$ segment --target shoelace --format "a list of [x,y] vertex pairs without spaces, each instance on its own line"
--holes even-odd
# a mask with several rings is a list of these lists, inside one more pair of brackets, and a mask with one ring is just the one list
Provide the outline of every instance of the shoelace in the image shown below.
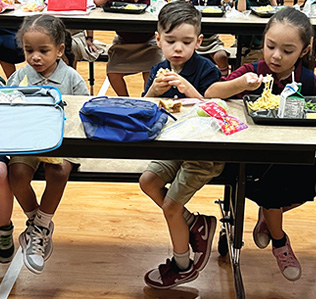
[[46,233],[42,230],[34,226],[34,228],[31,234],[32,249],[32,253],[34,254],[41,255],[43,258],[44,256],[44,250],[46,243],[46,237],[47,239]]
[[286,251],[280,254],[279,255],[279,259],[282,264],[282,267],[286,268],[289,267],[296,267],[296,261],[293,255],[290,253]]
[[8,236],[0,236],[0,246],[6,247],[11,245],[12,240],[12,236],[10,235]]

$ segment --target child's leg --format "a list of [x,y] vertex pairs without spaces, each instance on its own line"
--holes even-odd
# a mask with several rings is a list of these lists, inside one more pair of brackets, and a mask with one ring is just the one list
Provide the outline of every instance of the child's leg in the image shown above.
[[46,186],[43,194],[41,200],[39,209],[45,213],[50,214],[54,214],[60,202],[65,188],[71,171],[73,166],[69,161],[63,160],[63,164],[45,164],[45,172]]
[[265,221],[267,224],[270,234],[273,239],[280,239],[284,237],[283,224],[283,213],[299,206],[303,204],[293,204],[293,205],[285,207],[278,209],[267,209],[263,208],[263,212]]
[[10,188],[8,180],[8,176],[7,165],[3,162],[0,161],[0,188],[1,192],[0,199],[0,207],[1,205],[0,214],[0,227],[10,225],[13,207],[13,194]]
[[144,171],[139,180],[140,187],[143,192],[147,195],[161,208],[162,208],[164,199],[168,189],[165,187],[166,183],[164,180],[154,173],[150,171]]
[[[183,217],[183,213],[184,209],[183,205],[174,201],[170,197],[166,196],[162,207],[165,218],[167,222],[170,236],[172,241],[173,247],[174,252],[178,254],[185,253],[189,251],[189,233],[188,226]],[[186,267],[183,268],[186,269],[189,265],[189,258],[188,258]]]
[[121,73],[109,73],[107,74],[111,85],[114,90],[118,96],[129,96],[125,80],[124,79],[125,74]]
[[24,261],[26,266],[34,273],[39,274],[43,271],[44,263],[50,256],[53,250],[52,233],[53,235],[54,225],[52,219],[57,208],[60,202],[72,168],[72,163],[63,159],[63,164],[49,164],[47,163],[44,165],[45,171],[46,186],[42,196],[40,204],[33,223],[20,237],[20,243],[24,250]]
[[13,234],[13,225],[11,221],[12,212],[13,208],[13,195],[9,186],[7,174],[8,174],[7,170],[7,166],[5,162],[0,160],[0,191],[1,189],[0,198],[0,208],[1,206],[0,213],[0,263],[6,263],[11,261],[13,257],[14,251],[14,246],[12,234]]
[[[165,288],[170,287],[193,280],[198,276],[198,272],[204,268],[210,256],[210,249],[216,225],[216,217],[200,215],[193,219],[194,223],[189,227],[185,219],[191,218],[189,212],[183,207],[194,194],[200,188],[213,177],[220,174],[223,169],[223,164],[219,165],[206,162],[188,162],[174,161],[170,162],[162,161],[158,161],[150,164],[149,171],[144,172],[140,180],[140,185],[143,191],[153,199],[163,210],[168,225],[169,231],[173,246],[174,255],[172,260],[148,272],[145,277],[146,284],[156,288]],[[190,243],[195,253],[195,261],[190,260],[190,252],[189,245],[191,237],[191,232],[194,245]],[[165,187],[166,182],[171,181],[173,177],[173,181],[168,191]]]
[[276,258],[279,267],[281,272],[286,279],[293,281],[298,280],[301,276],[301,268],[300,264],[295,255],[291,247],[289,238],[283,230],[283,212],[288,211],[302,204],[293,204],[293,205],[286,207],[278,209],[263,209],[264,218],[270,233],[272,241],[272,250],[273,254]]
[[[142,175],[140,179],[140,186],[143,192],[149,196],[160,208],[162,208],[167,222],[174,249],[175,252],[180,254],[188,251],[190,249],[188,245],[189,241],[188,225],[183,215],[185,210],[190,215],[192,215],[184,206],[176,202],[169,198],[166,194],[168,190],[165,186],[167,184],[159,176],[150,171],[145,171]],[[190,221],[193,222],[194,218]]]
[[22,208],[25,213],[32,211],[38,208],[38,204],[35,193],[31,185],[31,183],[34,173],[34,168],[26,164],[22,163],[16,163],[12,164],[10,163],[9,180],[11,188],[18,201]]

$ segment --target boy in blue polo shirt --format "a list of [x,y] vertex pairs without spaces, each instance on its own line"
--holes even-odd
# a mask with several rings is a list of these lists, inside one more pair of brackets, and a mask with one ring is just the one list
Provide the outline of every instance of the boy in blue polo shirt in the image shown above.
[[[152,67],[145,89],[143,96],[149,97],[186,98],[200,98],[204,97],[204,93],[211,84],[219,80],[221,74],[217,67],[208,59],[200,56],[195,51],[200,47],[203,37],[201,33],[201,15],[191,4],[184,1],[177,1],[173,4],[164,6],[159,15],[158,28],[158,32],[155,33],[157,44],[162,50],[166,60]],[[160,68],[172,70],[161,77],[156,75]],[[189,12],[184,16],[184,9]]]
[[[195,215],[188,211],[184,206],[198,190],[214,177],[219,176],[225,164],[208,161],[151,161],[140,179],[140,186],[144,193],[150,197],[163,211],[168,226],[173,248],[173,259],[167,259],[166,263],[148,272],[145,276],[146,284],[155,288],[166,289],[196,279],[201,271],[206,265],[210,257],[212,242],[216,227],[216,217],[199,214]],[[166,4],[162,9],[158,17],[158,30],[156,34],[157,44],[162,50],[166,60],[156,65],[151,69],[150,76],[144,93],[145,97],[155,97],[182,98],[187,97],[202,98],[206,89],[220,78],[220,72],[211,61],[196,54],[195,50],[199,48],[202,40],[201,29],[201,13],[191,4],[183,0]],[[156,75],[160,68],[168,68],[172,71],[160,77]],[[194,261],[190,259],[190,249],[190,245],[194,254]],[[171,183],[169,189],[165,188],[167,183]]]

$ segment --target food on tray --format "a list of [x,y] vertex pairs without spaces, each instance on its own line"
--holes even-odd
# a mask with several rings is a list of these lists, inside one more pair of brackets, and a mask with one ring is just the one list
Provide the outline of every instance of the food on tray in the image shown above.
[[43,1],[38,1],[32,0],[34,1],[29,1],[22,5],[21,9],[26,12],[38,12],[42,11],[45,7],[43,3],[40,4],[38,3]]
[[311,113],[306,113],[306,119],[316,119],[316,113],[314,112],[309,112]]
[[273,11],[276,9],[270,5],[266,5],[268,6],[262,6],[255,8],[256,12],[264,13]]
[[182,102],[179,100],[168,99],[164,100],[162,98],[159,102],[158,106],[163,108],[172,113],[180,112],[182,106]]
[[140,9],[138,8],[140,7],[134,4],[127,4],[129,5],[125,6],[125,9],[129,9],[134,10]]
[[0,13],[4,12],[6,10],[13,10],[14,8],[14,1],[13,1],[4,0],[0,1]]
[[204,9],[203,8],[202,12],[209,13],[215,12],[218,13],[218,12],[222,12],[222,10],[218,7],[208,7]]
[[316,102],[312,102],[310,99],[309,101],[305,102],[304,107],[304,109],[315,110],[316,112]]
[[276,95],[272,94],[272,88],[274,79],[273,79],[272,75],[266,75],[264,78],[263,83],[264,81],[265,85],[264,89],[260,98],[259,98],[254,102],[248,102],[248,106],[251,110],[255,111],[263,109],[275,109],[279,107],[280,101],[280,95]]
[[170,72],[170,70],[168,68],[164,69],[165,68],[161,68],[157,71],[156,78],[162,78],[165,74]]

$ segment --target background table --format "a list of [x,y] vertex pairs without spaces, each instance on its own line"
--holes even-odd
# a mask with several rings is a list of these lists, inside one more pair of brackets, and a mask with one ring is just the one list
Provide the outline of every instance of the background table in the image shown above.
[[[158,17],[148,12],[141,14],[128,14],[104,12],[102,8],[99,7],[91,11],[89,15],[80,15],[75,16],[71,15],[56,15],[63,20],[67,28],[72,29],[79,29],[88,30],[86,29],[99,30],[137,32],[152,32],[156,30]],[[218,33],[225,34],[242,34],[246,35],[257,34],[261,34],[268,20],[267,18],[261,18],[251,13],[248,19],[230,19],[223,17],[202,17],[202,32],[206,34]],[[18,28],[23,21],[23,17],[17,15],[13,10],[0,14],[0,25],[4,28]]]

